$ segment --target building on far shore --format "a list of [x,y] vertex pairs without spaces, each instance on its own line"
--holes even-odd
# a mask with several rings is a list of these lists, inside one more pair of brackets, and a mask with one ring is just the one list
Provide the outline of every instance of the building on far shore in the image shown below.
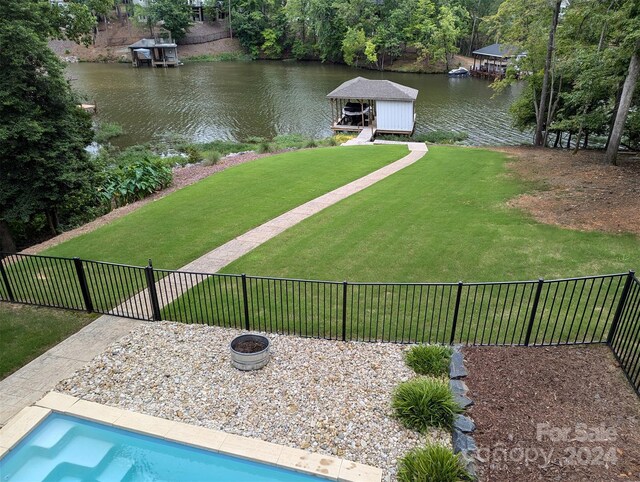
[[133,66],[138,67],[143,66],[160,67],[179,66],[179,61],[177,51],[177,44],[171,40],[170,35],[169,38],[156,37],[155,39],[148,39],[144,38],[129,46]]
[[505,76],[507,67],[509,63],[525,55],[518,47],[510,45],[496,43],[474,51],[472,54],[474,61],[473,65],[470,70],[471,75],[477,77],[493,79],[497,78],[500,79]]

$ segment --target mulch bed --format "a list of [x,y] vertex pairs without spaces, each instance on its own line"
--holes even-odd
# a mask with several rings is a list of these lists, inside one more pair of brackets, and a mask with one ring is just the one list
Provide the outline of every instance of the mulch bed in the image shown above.
[[474,436],[479,449],[477,466],[480,480],[489,481],[633,481],[640,481],[640,400],[627,381],[608,347],[601,345],[593,346],[534,347],[476,347],[463,349],[469,375],[466,381],[470,396],[476,404],[467,411],[478,426]]
[[540,189],[521,195],[509,201],[509,205],[523,210],[529,213],[539,222],[556,225],[567,228],[588,231],[600,231],[614,233],[632,233],[640,237],[640,158],[630,153],[620,153],[618,157],[618,167],[607,164],[603,161],[604,151],[598,150],[579,151],[575,156],[567,149],[546,149],[520,146],[495,148],[512,156],[516,159],[507,166],[518,178],[535,183]]

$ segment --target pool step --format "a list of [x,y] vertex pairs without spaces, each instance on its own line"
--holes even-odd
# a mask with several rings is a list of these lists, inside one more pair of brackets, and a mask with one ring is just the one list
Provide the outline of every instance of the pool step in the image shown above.
[[111,482],[124,480],[134,465],[133,461],[118,457],[113,459],[96,479],[97,482]]

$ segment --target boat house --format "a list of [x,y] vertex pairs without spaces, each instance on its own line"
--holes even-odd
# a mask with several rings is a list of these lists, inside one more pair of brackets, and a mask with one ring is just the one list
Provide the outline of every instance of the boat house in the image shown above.
[[160,67],[178,66],[179,62],[177,54],[177,44],[172,41],[170,37],[168,39],[157,37],[154,39],[148,39],[144,38],[129,46],[133,67],[145,66]]
[[378,132],[383,133],[412,135],[415,125],[415,102],[418,94],[418,90],[386,80],[372,80],[358,77],[345,82],[326,96],[331,102],[332,116],[332,131],[360,132],[365,131],[371,134],[370,139]]
[[505,76],[507,67],[512,58],[518,58],[523,55],[518,48],[514,46],[496,43],[477,50],[472,53],[474,61],[471,71],[471,75],[477,77],[493,79],[497,78],[500,79]]

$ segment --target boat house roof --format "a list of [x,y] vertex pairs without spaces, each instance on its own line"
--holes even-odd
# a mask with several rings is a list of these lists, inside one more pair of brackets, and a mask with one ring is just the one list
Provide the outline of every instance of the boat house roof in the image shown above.
[[362,77],[357,77],[345,82],[327,95],[328,98],[337,99],[360,99],[383,100],[411,101],[415,101],[418,94],[418,90],[386,80],[376,80],[366,79]]
[[148,39],[144,38],[128,46],[129,49],[150,48],[159,47],[157,48],[173,47],[177,47],[177,43],[167,42],[158,42],[154,39]]
[[521,53],[520,49],[517,46],[496,43],[477,50],[473,51],[473,56],[478,56],[500,58],[508,58],[513,57]]

